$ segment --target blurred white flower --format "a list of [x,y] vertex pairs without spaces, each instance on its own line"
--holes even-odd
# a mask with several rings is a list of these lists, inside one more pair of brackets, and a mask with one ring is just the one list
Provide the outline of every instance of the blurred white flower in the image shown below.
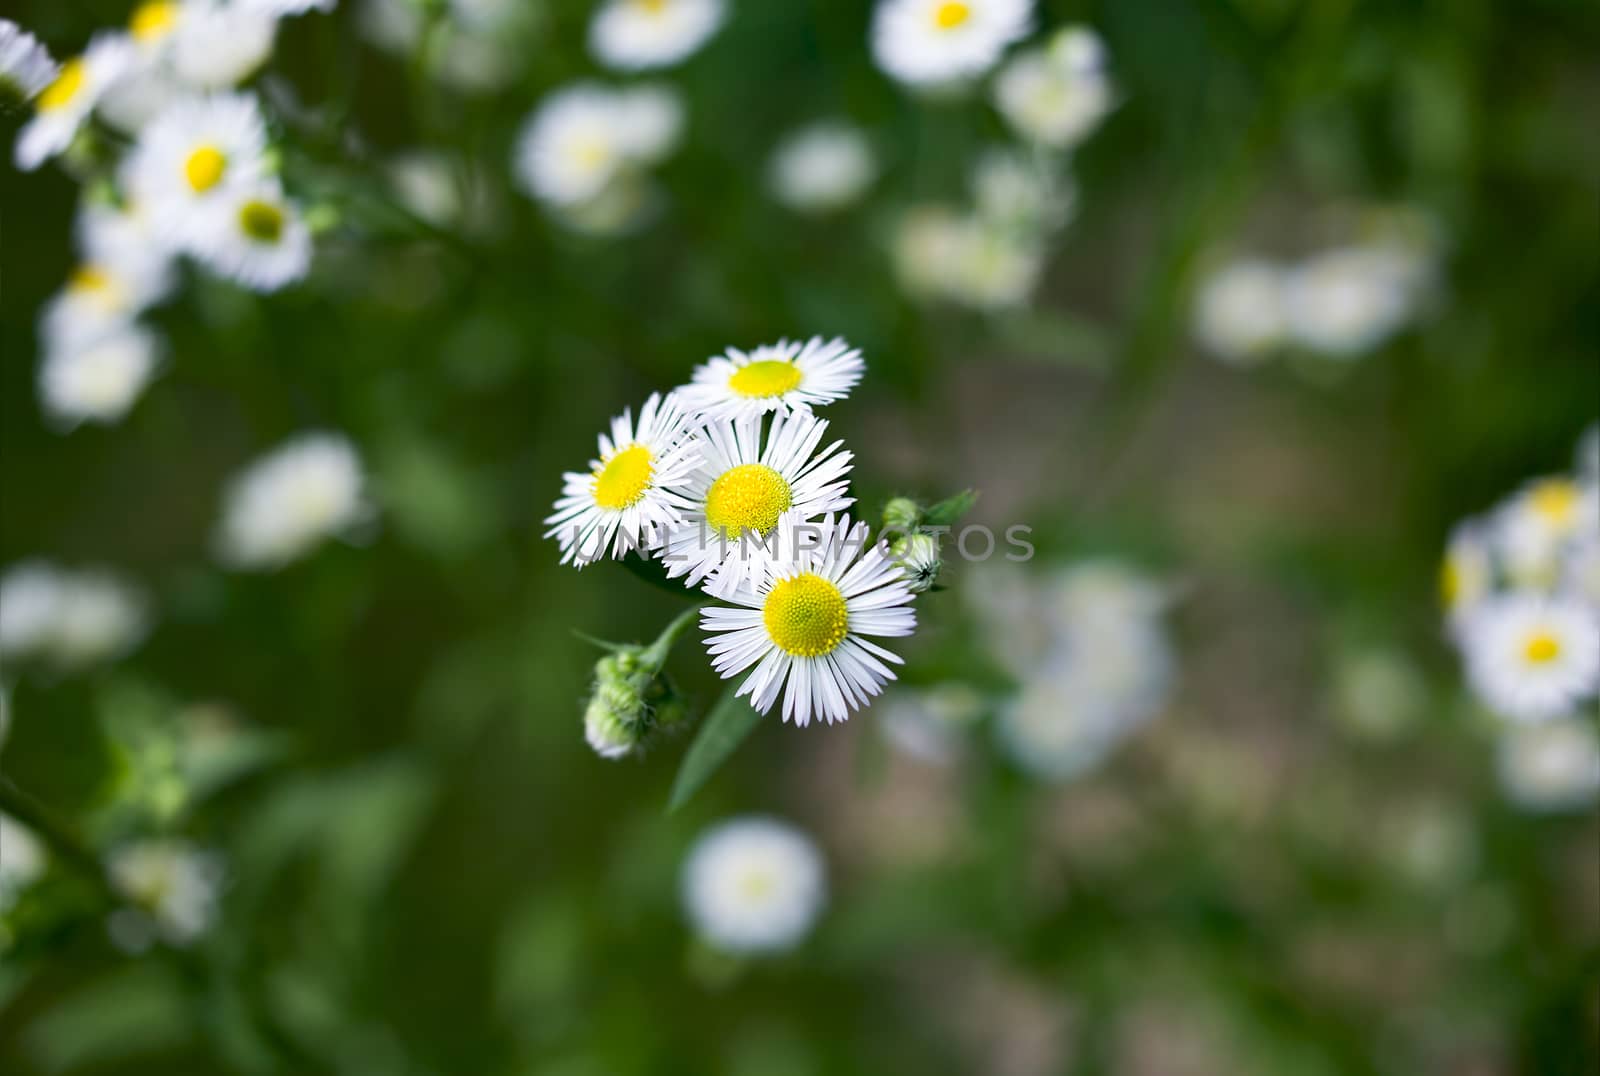
[[1285,272],[1273,262],[1257,259],[1242,259],[1222,265],[1203,279],[1197,291],[1194,312],[1194,333],[1201,343],[1212,355],[1228,362],[1253,365],[1265,359],[1284,342],[1286,333]]
[[63,62],[51,83],[38,93],[34,101],[35,117],[19,132],[14,150],[14,161],[21,170],[29,171],[66,150],[105,92],[136,62],[133,44],[121,34],[98,34],[93,38],[84,54]]
[[1046,230],[1059,227],[1066,222],[1075,202],[1075,192],[1058,178],[1041,158],[1009,148],[989,148],[979,155],[973,168],[971,183],[977,216],[989,227],[1007,229],[1025,242]]
[[1068,27],[1057,32],[1044,48],[1034,48],[1018,54],[1001,71],[993,84],[996,108],[1020,135],[1056,149],[1070,149],[1086,139],[1115,105],[1114,90],[1105,66],[1104,48],[1098,36],[1084,27]]
[[1570,714],[1579,703],[1600,690],[1600,630],[1594,612],[1577,599],[1513,592],[1485,599],[1469,614],[1460,634],[1466,657],[1468,677],[1476,693],[1489,709],[1514,721],[1538,721]]
[[255,291],[272,292],[303,278],[310,269],[313,247],[310,231],[300,210],[286,199],[275,180],[231,189],[205,207],[195,229],[191,249],[199,262],[214,272]]
[[212,0],[187,0],[171,42],[170,61],[175,77],[186,86],[199,91],[229,90],[254,75],[272,54],[276,31],[276,20],[272,13],[236,3],[217,3]]
[[622,175],[657,162],[671,151],[678,139],[683,119],[681,102],[673,92],[656,86],[614,90],[592,83],[579,83],[551,93],[524,123],[517,141],[514,164],[518,182],[531,196],[558,207],[571,208],[593,200]]
[[0,811],[0,914],[12,907],[21,891],[43,874],[46,862],[44,849],[33,833]]
[[271,569],[295,559],[326,538],[345,535],[369,517],[371,509],[364,496],[364,479],[354,447],[342,435],[318,432],[299,435],[248,467],[230,483],[218,537],[218,553],[225,562],[244,569]]
[[895,749],[916,760],[933,765],[947,765],[956,757],[968,733],[982,715],[985,705],[983,698],[975,689],[965,683],[949,682],[926,688],[901,688],[888,695],[878,707],[879,726],[884,736]]
[[814,844],[804,833],[785,823],[762,817],[743,817],[723,823],[703,834],[691,849],[682,874],[682,893],[685,909],[697,933],[713,947],[734,954],[772,953],[793,948],[809,932],[826,899],[825,867]]
[[677,391],[686,408],[706,420],[752,418],[773,411],[805,411],[846,398],[861,378],[865,367],[860,351],[838,336],[828,341],[817,335],[804,342],[781,340],[774,344],[759,346],[747,352],[732,347],[695,368],[690,383]]
[[998,310],[1026,304],[1044,269],[1044,252],[1035,235],[1014,228],[996,225],[975,214],[961,215],[940,207],[915,207],[902,216],[893,238],[892,256],[901,285],[914,296],[942,299],[980,310]]
[[1560,585],[1566,593],[1589,604],[1600,615],[1600,535],[1589,534],[1573,543],[1564,560]]
[[1372,649],[1343,656],[1337,667],[1334,680],[1335,716],[1353,733],[1365,739],[1387,740],[1410,728],[1424,711],[1428,700],[1426,686],[1416,668],[1401,654],[1384,649]]
[[292,16],[314,11],[323,13],[332,12],[336,7],[338,0],[233,0],[237,5],[247,9],[277,16]]
[[39,395],[44,409],[56,422],[69,429],[84,421],[110,424],[120,421],[138,399],[159,367],[159,346],[155,334],[141,326],[131,324],[107,332],[77,346],[49,351],[39,371]]
[[1600,486],[1584,486],[1566,476],[1553,476],[1531,481],[1496,511],[1493,524],[1496,540],[1508,578],[1516,585],[1546,588],[1555,584],[1560,576],[1568,543],[1580,538],[1600,535]]
[[1511,802],[1530,811],[1587,810],[1600,804],[1600,738],[1590,717],[1578,716],[1535,724],[1510,727],[1503,732],[1498,747],[1498,771],[1502,787]]
[[150,216],[156,236],[166,246],[190,251],[209,225],[209,215],[203,211],[229,202],[237,190],[260,183],[266,170],[266,129],[255,97],[236,93],[179,99],[146,126],[123,164],[122,173],[129,198]]
[[43,658],[71,668],[114,659],[136,646],[150,626],[145,599],[137,589],[104,571],[66,571],[42,561],[26,561],[13,566],[0,580],[0,655]]
[[769,166],[769,183],[776,199],[790,209],[805,213],[823,213],[835,211],[855,203],[875,178],[877,166],[870,144],[858,128],[840,122],[820,122],[793,132],[774,151]]
[[1393,242],[1338,248],[1314,256],[1291,271],[1285,282],[1285,318],[1289,335],[1301,345],[1329,357],[1350,358],[1369,352],[1384,343],[1415,316],[1430,279],[1430,267],[1422,252]]
[[58,68],[46,49],[29,33],[10,20],[0,18],[0,111],[29,102],[57,78]]
[[1469,521],[1457,526],[1451,533],[1441,565],[1439,580],[1441,600],[1451,625],[1459,627],[1467,613],[1492,592],[1494,587],[1494,555],[1490,532],[1481,523]]
[[878,66],[896,80],[917,87],[937,86],[974,78],[987,72],[999,59],[1006,47],[1025,36],[1032,25],[1033,0],[878,0],[871,28],[871,47]]
[[65,287],[48,301],[41,315],[40,334],[47,352],[78,350],[107,335],[124,331],[137,315],[166,296],[173,283],[169,262],[155,250],[152,258],[141,259],[130,256],[80,264],[69,279]]
[[[114,850],[107,858],[107,869],[118,890],[154,921],[155,933],[167,944],[180,947],[189,945],[209,929],[217,917],[224,871],[221,859],[214,853],[202,851],[187,841],[176,839],[152,839],[129,844]],[[137,931],[113,930],[113,939],[122,942],[137,938]]]
[[589,28],[589,50],[603,65],[624,71],[665,67],[685,59],[703,46],[722,24],[726,13],[722,0],[604,0],[595,12]]

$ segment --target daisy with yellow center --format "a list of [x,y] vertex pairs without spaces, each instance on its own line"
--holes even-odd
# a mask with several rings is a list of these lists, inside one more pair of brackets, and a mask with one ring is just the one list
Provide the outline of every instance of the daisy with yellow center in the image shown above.
[[53,71],[53,77],[44,86],[39,84],[49,58],[40,50],[26,53],[25,87],[37,95],[34,99],[36,115],[18,134],[13,157],[19,169],[30,171],[68,148],[108,88],[132,68],[135,61],[135,51],[131,42],[121,35],[102,34],[95,37],[83,55],[69,60]]
[[686,405],[713,419],[755,417],[770,411],[783,412],[804,411],[845,398],[861,378],[865,367],[860,351],[840,338],[825,341],[819,336],[802,343],[784,340],[746,352],[731,348],[697,368],[682,392]]
[[1509,577],[1517,584],[1549,587],[1557,581],[1567,546],[1583,534],[1600,534],[1600,488],[1583,485],[1565,475],[1536,480],[1527,485],[1499,511],[1498,536]]
[[1033,0],[880,0],[874,14],[871,45],[877,65],[898,81],[918,87],[955,83],[977,78],[993,67],[1007,47],[1025,36],[1031,27]]
[[762,581],[775,562],[792,552],[792,526],[850,506],[846,479],[853,457],[838,441],[818,450],[828,424],[805,412],[778,411],[764,434],[760,415],[739,420],[714,420],[697,434],[699,464],[687,478],[672,488],[687,504],[684,523],[668,536],[661,556],[669,578],[683,577],[687,586],[702,586],[714,596],[727,597],[740,587]]
[[181,4],[172,0],[148,0],[135,8],[129,20],[129,33],[142,46],[152,46],[166,39],[177,26],[181,10]]
[[1516,721],[1539,721],[1568,715],[1600,689],[1600,629],[1594,610],[1578,599],[1515,592],[1486,600],[1471,614],[1462,637],[1469,680],[1481,700],[1497,714]]
[[59,80],[61,72],[45,48],[30,34],[11,21],[0,18],[0,111],[8,111],[32,100]]
[[682,102],[673,91],[652,85],[615,89],[590,82],[579,82],[551,92],[525,121],[518,136],[513,165],[517,182],[528,194],[551,206],[572,213],[598,204],[642,175],[644,169],[665,157],[676,146],[683,124]]
[[674,488],[688,481],[700,458],[690,435],[689,418],[676,394],[653,394],[644,402],[636,426],[628,410],[612,421],[610,433],[599,436],[599,457],[591,461],[586,472],[568,472],[553,514],[546,519],[546,537],[556,537],[562,550],[561,562],[583,566],[606,556],[621,558],[633,550],[654,551],[672,529],[681,526],[692,503]]
[[276,182],[263,182],[230,190],[201,211],[190,250],[210,270],[257,292],[272,292],[305,277],[310,268],[313,246],[308,226],[298,208],[286,199]]
[[808,933],[825,899],[825,869],[815,845],[803,832],[775,819],[747,815],[718,825],[697,840],[685,863],[681,884],[685,910],[697,934],[712,947],[727,953],[756,954],[790,949]]
[[814,717],[831,723],[847,720],[850,711],[861,708],[896,676],[886,663],[901,663],[901,658],[869,641],[867,637],[903,637],[914,632],[913,594],[902,569],[889,556],[884,544],[869,545],[868,525],[829,515],[811,529],[796,529],[803,536],[775,566],[767,579],[729,595],[733,608],[712,606],[702,613],[702,626],[708,633],[707,647],[718,674],[727,679],[755,667],[736,693],[748,697],[754,709],[766,714],[783,694],[783,719],[803,727]]
[[589,50],[605,66],[622,71],[644,70],[669,66],[680,62],[699,50],[722,25],[726,12],[724,0],[607,0],[597,8],[589,29]]
[[192,252],[217,230],[218,217],[210,210],[232,202],[239,191],[260,186],[266,173],[266,128],[255,98],[244,93],[182,98],[168,106],[142,129],[138,142],[124,163],[124,183],[132,199],[148,212],[158,239],[170,247]]

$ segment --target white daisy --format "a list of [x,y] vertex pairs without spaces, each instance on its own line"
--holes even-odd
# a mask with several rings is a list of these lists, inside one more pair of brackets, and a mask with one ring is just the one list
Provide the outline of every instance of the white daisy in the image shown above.
[[181,83],[199,92],[230,89],[247,80],[260,69],[272,53],[277,26],[274,14],[238,4],[221,4],[206,0],[187,0],[171,41],[170,60],[173,73]]
[[[185,947],[207,931],[217,918],[224,872],[222,862],[216,854],[200,850],[187,841],[176,839],[138,841],[114,850],[107,858],[107,871],[121,894],[138,905],[141,913],[150,917],[157,933],[167,944]],[[130,932],[113,921],[113,939],[122,942],[140,934],[136,927]],[[125,947],[135,949],[142,947],[136,943]]]
[[760,417],[714,421],[697,433],[698,466],[671,491],[687,502],[683,525],[669,533],[660,555],[670,579],[682,575],[690,588],[702,585],[715,596],[726,597],[742,585],[755,583],[765,576],[773,555],[787,554],[779,524],[787,518],[805,522],[852,505],[846,478],[854,456],[838,440],[818,450],[828,424],[807,412],[776,412],[764,433]]
[[880,0],[874,14],[871,32],[871,46],[877,65],[896,80],[915,86],[939,85],[981,76],[996,63],[1007,46],[1024,37],[1031,27],[1033,0]]
[[9,816],[0,811],[0,913],[5,912],[15,901],[20,892],[43,874],[46,864],[45,849],[30,830],[17,823]]
[[789,209],[804,213],[827,213],[849,206],[858,200],[876,176],[877,165],[871,146],[860,130],[853,126],[837,122],[821,122],[796,131],[785,139],[774,152],[769,167],[769,183],[775,198]]
[[603,65],[623,71],[657,68],[672,65],[692,55],[719,29],[726,15],[723,0],[604,0],[595,13],[589,27],[589,49]]
[[698,934],[712,946],[729,953],[765,953],[791,949],[809,932],[826,899],[825,867],[814,843],[802,831],[774,819],[751,816],[724,822],[698,838],[684,865],[681,884],[684,907]]
[[149,215],[131,202],[116,204],[95,197],[81,202],[75,222],[75,238],[87,264],[109,267],[109,271],[126,280],[125,284],[144,296],[147,305],[165,295],[171,285],[172,253],[158,242]]
[[1045,229],[1056,228],[1065,223],[1073,207],[1075,195],[1069,181],[1063,182],[1038,156],[1007,148],[989,148],[979,155],[973,167],[971,183],[976,213],[987,226],[1011,230],[1013,234],[1030,238]]
[[121,420],[138,399],[158,368],[159,348],[155,334],[137,325],[128,325],[75,348],[49,351],[39,372],[39,395],[44,409],[62,426],[69,429],[84,421],[112,424]]
[[348,439],[334,433],[310,433],[299,435],[246,469],[230,483],[218,539],[219,554],[227,562],[245,569],[271,569],[295,559],[326,538],[348,534],[370,516],[360,461]]
[[35,654],[45,649],[53,636],[63,590],[63,575],[53,565],[40,561],[30,560],[13,565],[0,580],[0,656],[15,656]]
[[1600,803],[1600,737],[1588,717],[1571,717],[1505,729],[1498,746],[1497,767],[1501,785],[1511,802],[1532,811],[1590,810]]
[[265,171],[266,129],[255,97],[245,94],[224,94],[178,100],[146,126],[124,163],[125,186],[131,199],[150,213],[158,237],[169,246],[190,250],[209,222],[209,214],[202,211],[229,200],[235,190],[259,184]]
[[1459,626],[1467,613],[1491,593],[1494,587],[1494,555],[1490,535],[1483,526],[1474,521],[1458,525],[1451,533],[1440,569],[1439,582],[1441,602],[1452,624]]
[[1509,577],[1514,584],[1548,587],[1556,583],[1567,544],[1581,536],[1600,534],[1600,486],[1585,486],[1565,476],[1554,476],[1531,481],[1495,512],[1493,528]]
[[784,340],[746,352],[729,347],[724,356],[714,357],[694,370],[690,384],[680,390],[686,407],[708,419],[756,417],[770,411],[804,411],[845,398],[861,378],[865,367],[860,351],[839,337],[827,341],[815,336],[803,343]]
[[214,272],[258,292],[273,292],[306,276],[312,260],[313,246],[309,229],[302,214],[284,196],[276,181],[267,180],[229,190],[207,205],[195,230],[191,248],[198,261]]
[[28,102],[58,78],[58,68],[46,49],[29,33],[10,20],[0,18],[0,110],[6,110]]
[[1600,535],[1588,535],[1573,544],[1564,560],[1561,584],[1566,593],[1586,602],[1600,614]]
[[756,666],[736,692],[765,714],[784,693],[783,719],[804,728],[814,715],[830,724],[848,719],[849,711],[866,705],[895,674],[884,662],[899,663],[903,660],[865,638],[909,636],[915,629],[914,597],[899,566],[890,559],[882,542],[869,546],[869,525],[829,515],[820,523],[820,532],[790,544],[787,557],[765,578],[728,596],[737,608],[709,607],[702,614],[702,628],[709,632],[707,647],[717,671],[725,679]]
[[112,659],[130,650],[144,637],[149,625],[146,602],[140,590],[103,570],[65,571],[43,561],[27,561],[13,566],[0,581],[0,655],[47,658],[69,668]]
[[120,34],[99,34],[94,37],[83,55],[68,60],[61,65],[53,81],[38,93],[34,101],[35,117],[19,132],[14,151],[15,162],[21,170],[30,171],[67,149],[102,96],[136,61],[134,45]]
[[1069,28],[1059,31],[1046,47],[1020,53],[998,74],[993,87],[996,108],[1019,134],[1054,149],[1069,149],[1083,142],[1115,105],[1114,89],[1105,69],[1104,46],[1093,32],[1083,28]]
[[1576,599],[1560,597],[1549,598],[1525,593],[1512,593],[1485,600],[1471,613],[1462,632],[1468,678],[1480,699],[1494,712],[1516,721],[1536,721],[1570,714],[1578,703],[1600,689],[1600,627],[1592,610]]
[[1267,358],[1286,339],[1285,272],[1273,262],[1257,259],[1244,259],[1225,264],[1209,274],[1200,284],[1195,299],[1193,321],[1195,335],[1208,352],[1224,361],[1241,365],[1254,365]]
[[1411,252],[1387,245],[1343,247],[1319,254],[1292,270],[1285,281],[1285,317],[1289,335],[1303,346],[1332,358],[1356,357],[1378,347],[1411,320],[1416,311],[1425,281],[1423,263]]
[[696,445],[690,438],[689,419],[677,394],[652,394],[643,405],[636,426],[628,410],[612,421],[610,434],[599,434],[599,457],[590,461],[588,472],[565,473],[563,491],[546,523],[550,527],[545,536],[559,539],[563,562],[580,567],[606,556],[621,558],[632,550],[655,550],[671,530],[683,524],[683,511],[694,506],[672,488],[685,482],[700,461]]
[[41,315],[40,332],[48,352],[79,350],[101,337],[124,330],[138,314],[163,298],[170,290],[174,279],[165,260],[144,260],[128,257],[86,262],[78,266],[63,289],[47,303]]
[[682,103],[672,91],[651,87],[617,91],[593,83],[579,83],[551,94],[525,122],[517,140],[514,164],[517,180],[530,195],[558,207],[573,208],[600,196],[618,177],[659,160],[676,144],[682,123]]

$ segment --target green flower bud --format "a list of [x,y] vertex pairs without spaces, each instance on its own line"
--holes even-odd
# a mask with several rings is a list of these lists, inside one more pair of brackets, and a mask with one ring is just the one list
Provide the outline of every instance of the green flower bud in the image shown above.
[[586,740],[595,751],[604,758],[615,759],[625,757],[635,751],[638,746],[640,737],[606,702],[602,695],[598,693],[590,699],[585,711],[584,720]]
[[912,498],[898,497],[890,500],[885,506],[883,514],[883,529],[909,535],[916,529],[921,517],[921,507]]
[[938,538],[926,533],[917,533],[905,536],[895,541],[890,548],[890,555],[906,572],[911,590],[915,593],[924,592],[936,584],[942,568]]

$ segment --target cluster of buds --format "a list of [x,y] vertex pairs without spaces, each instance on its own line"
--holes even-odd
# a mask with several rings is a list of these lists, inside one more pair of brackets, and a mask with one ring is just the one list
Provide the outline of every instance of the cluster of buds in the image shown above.
[[688,717],[688,706],[662,668],[679,634],[692,622],[698,606],[678,618],[650,646],[606,644],[608,652],[596,662],[593,689],[584,711],[586,742],[602,757],[616,759],[642,753],[659,735],[682,726]]
[[[883,515],[883,533],[890,537],[889,554],[905,571],[911,590],[916,594],[936,587],[942,570],[940,536],[950,528],[944,517],[954,506],[948,501],[927,509],[908,497],[895,497],[886,504]],[[963,508],[953,513],[958,517]]]

